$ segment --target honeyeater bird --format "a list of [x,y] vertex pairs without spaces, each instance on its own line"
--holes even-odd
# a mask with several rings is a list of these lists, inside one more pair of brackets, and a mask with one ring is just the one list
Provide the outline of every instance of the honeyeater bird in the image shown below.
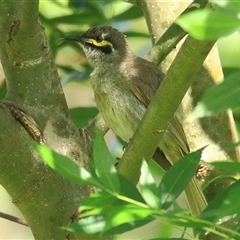
[[[133,53],[128,44],[124,35],[116,29],[109,26],[98,26],[89,29],[80,36],[74,36],[66,37],[65,40],[78,42],[82,47],[89,61],[93,63],[94,69],[91,75],[91,82],[97,107],[106,124],[114,133],[127,142],[131,139],[141,120],[150,102],[158,88],[164,75],[154,64],[142,58],[138,57]],[[164,134],[159,146],[168,161],[173,164],[185,154],[189,153],[189,149],[183,128],[175,116]],[[190,208],[193,214],[199,214],[206,206],[206,201],[194,178],[185,190]],[[161,108],[159,108],[159,114],[161,114]]]

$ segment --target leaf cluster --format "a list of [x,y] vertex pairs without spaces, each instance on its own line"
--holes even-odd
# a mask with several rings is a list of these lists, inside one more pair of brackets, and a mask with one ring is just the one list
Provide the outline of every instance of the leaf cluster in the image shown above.
[[[202,234],[214,234],[225,238],[230,237],[236,239],[240,237],[238,224],[230,230],[221,223],[230,219],[237,222],[239,221],[240,213],[240,206],[234,199],[240,197],[239,193],[240,181],[237,181],[215,198],[203,212],[200,216],[192,217],[187,210],[181,209],[176,201],[180,194],[183,192],[191,178],[195,175],[203,149],[200,149],[182,158],[168,171],[164,174],[162,180],[157,185],[146,162],[143,162],[141,170],[142,174],[138,188],[122,176],[118,174],[113,164],[115,160],[110,153],[99,130],[96,130],[96,134],[93,152],[93,160],[89,166],[90,173],[66,157],[58,154],[45,146],[35,145],[34,147],[47,164],[63,176],[73,181],[82,185],[89,185],[95,188],[96,192],[83,200],[79,208],[80,216],[80,220],[67,226],[63,227],[63,229],[74,232],[101,236],[121,234],[147,224],[153,221],[170,225],[186,234],[185,239],[192,239],[192,236],[185,232],[187,228],[195,228],[195,239],[201,239]],[[161,169],[155,169],[160,175]],[[240,163],[236,165],[240,169]]]
[[[211,9],[203,9],[188,13],[178,18],[176,21],[182,28],[195,38],[203,40],[216,40],[219,38],[227,36],[239,30],[240,26],[240,21],[239,17],[240,11],[240,3],[237,1],[232,1],[226,0],[220,1],[210,0]],[[224,82],[208,90],[204,95],[202,99],[197,105],[193,113],[189,116],[189,120],[214,115],[222,112],[231,109],[237,112],[239,111],[239,100],[240,86],[239,82],[240,76],[240,72],[238,68],[230,72],[225,72]]]

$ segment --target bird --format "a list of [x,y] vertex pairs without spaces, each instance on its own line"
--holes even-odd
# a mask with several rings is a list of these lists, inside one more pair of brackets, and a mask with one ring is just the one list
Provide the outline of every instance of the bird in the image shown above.
[[[148,106],[161,83],[164,76],[163,72],[152,63],[142,58],[135,55],[131,49],[126,39],[126,36],[117,29],[110,26],[97,26],[89,29],[81,35],[65,37],[65,40],[76,42],[80,44],[88,60],[92,63],[94,68],[91,74],[91,83],[94,94],[95,101],[100,114],[108,127],[125,142],[129,142],[138,126]],[[183,128],[180,122],[175,113],[175,115],[164,134],[159,146],[170,165],[176,163],[180,158],[189,153],[189,148]],[[185,191],[190,209],[194,215],[198,214],[206,207],[207,203],[203,194],[194,177]]]

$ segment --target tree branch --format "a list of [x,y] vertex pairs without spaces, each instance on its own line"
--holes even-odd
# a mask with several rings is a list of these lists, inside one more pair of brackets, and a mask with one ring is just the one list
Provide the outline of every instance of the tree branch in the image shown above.
[[40,134],[43,143],[58,152],[85,166],[90,154],[89,149],[69,116],[68,109],[51,51],[43,28],[38,21],[38,1],[15,1],[11,0],[0,2],[0,55],[7,83],[7,94],[0,106],[0,140],[1,144],[0,159],[0,180],[2,185],[8,192],[12,198],[14,203],[21,211],[28,223],[36,239],[65,239],[66,235],[70,239],[90,239],[90,237],[76,235],[59,229],[59,227],[67,225],[75,214],[82,199],[90,193],[91,189],[80,186],[65,179],[49,168],[27,143],[31,140],[41,141],[32,136],[28,130],[32,129]]
[[[192,79],[202,66],[203,62],[214,44],[213,42],[201,41],[196,40],[189,36],[188,36],[171,66],[149,106],[137,130],[134,135],[132,140],[128,145],[118,166],[118,172],[133,182],[137,184],[140,174],[140,170],[142,159],[150,160],[162,137],[162,134],[154,134],[159,130],[164,131],[168,127],[168,123],[170,122],[189,87],[191,85]],[[159,106],[161,106],[161,114],[159,114]],[[190,64],[192,68],[189,68]]]
[[[145,58],[146,59],[151,62],[153,62],[157,67],[166,57],[177,45],[187,34],[180,26],[173,22],[162,35],[156,43],[155,44],[156,37],[152,36],[152,40],[154,45],[148,53]],[[182,15],[192,11],[200,8],[204,8],[207,5],[208,1],[196,0],[188,6],[181,14]],[[151,20],[147,21],[150,25]],[[155,33],[154,29],[152,32]]]
[[1,218],[14,222],[18,224],[20,224],[24,226],[28,227],[28,225],[26,221],[17,217],[1,212],[0,213],[0,218]]

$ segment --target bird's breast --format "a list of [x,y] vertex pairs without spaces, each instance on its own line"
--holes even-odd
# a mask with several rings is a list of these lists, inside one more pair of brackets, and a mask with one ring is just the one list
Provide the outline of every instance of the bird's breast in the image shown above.
[[113,130],[113,132],[125,141],[129,141],[132,137],[146,109],[145,107],[136,97],[130,90],[125,87],[124,81],[124,77],[120,77],[116,72],[114,78],[105,74],[101,75],[93,73],[91,81],[97,106],[105,122],[109,128]]

